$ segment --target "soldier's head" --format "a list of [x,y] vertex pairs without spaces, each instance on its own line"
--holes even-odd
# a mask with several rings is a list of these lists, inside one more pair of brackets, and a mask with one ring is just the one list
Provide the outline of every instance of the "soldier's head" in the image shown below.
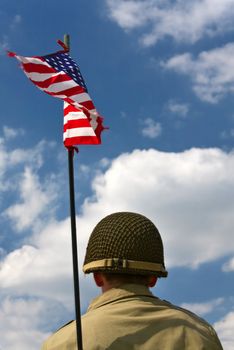
[[129,212],[118,212],[107,216],[98,223],[91,234],[87,247],[83,268],[84,273],[89,273],[93,272],[96,283],[101,287],[102,277],[110,284],[133,283],[144,284],[151,287],[155,284],[158,277],[167,277],[167,272],[165,268],[164,261],[163,243],[159,232],[155,225],[147,218],[141,214]]

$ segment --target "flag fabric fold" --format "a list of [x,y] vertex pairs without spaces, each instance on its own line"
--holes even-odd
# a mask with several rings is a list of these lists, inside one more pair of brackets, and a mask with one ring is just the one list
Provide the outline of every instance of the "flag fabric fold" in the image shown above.
[[59,43],[64,49],[48,55],[42,56],[26,57],[18,55],[12,52],[8,52],[9,57],[14,57],[19,61],[24,72],[29,79],[40,89],[50,95],[58,98],[64,101],[64,123],[63,140],[65,147],[70,148],[75,145],[90,144],[101,144],[101,132],[105,129],[103,126],[103,119],[97,111],[89,94],[85,83],[78,66],[69,54],[69,51],[60,40]]

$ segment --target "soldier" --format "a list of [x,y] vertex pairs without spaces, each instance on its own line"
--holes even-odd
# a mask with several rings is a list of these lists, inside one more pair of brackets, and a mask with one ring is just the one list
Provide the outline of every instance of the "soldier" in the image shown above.
[[[124,212],[118,212],[110,215],[101,220],[93,230],[88,243],[83,269],[84,273],[92,273],[97,286],[102,289],[102,294],[91,303],[86,313],[82,317],[83,350],[132,350],[136,349],[143,350],[222,350],[222,346],[213,328],[205,321],[194,314],[188,311],[156,297],[148,289],[155,286],[158,278],[167,276],[164,261],[163,245],[160,234],[154,224],[146,217],[136,213]],[[76,350],[76,343],[75,320],[56,332],[44,344],[41,350]]]

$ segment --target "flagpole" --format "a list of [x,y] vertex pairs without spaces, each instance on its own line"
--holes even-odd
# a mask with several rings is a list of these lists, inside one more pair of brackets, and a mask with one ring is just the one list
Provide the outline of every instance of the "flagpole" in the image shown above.
[[[71,228],[72,248],[73,270],[74,292],[75,305],[76,323],[76,330],[77,344],[78,350],[83,350],[82,341],[81,317],[80,294],[79,280],[78,257],[77,245],[76,222],[75,198],[74,181],[74,164],[73,166],[74,148],[72,147],[68,149],[68,160],[69,180],[70,202],[70,206]],[[64,43],[70,50],[70,37],[67,33],[64,36]]]

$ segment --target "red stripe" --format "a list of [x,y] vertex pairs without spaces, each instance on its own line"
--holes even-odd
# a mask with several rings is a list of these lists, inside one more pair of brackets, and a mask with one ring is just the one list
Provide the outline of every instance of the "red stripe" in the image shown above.
[[61,75],[61,74],[54,77],[52,77],[43,81],[38,82],[31,79],[30,80],[36,85],[41,88],[47,88],[51,85],[56,83],[60,83],[66,81],[74,81],[67,75]]
[[47,65],[31,63],[22,63],[23,67],[24,70],[29,73],[54,73],[58,72],[54,69],[55,68],[49,67]]
[[100,139],[94,136],[81,136],[79,137],[74,137],[65,139],[64,142],[65,147],[70,147],[76,145],[85,145],[100,144]]
[[78,103],[83,106],[89,110],[91,110],[95,109],[95,107],[92,101],[91,100],[87,101]]
[[64,109],[64,116],[65,116],[71,112],[83,112],[86,116],[86,117],[90,119],[90,114],[88,110],[84,107],[81,106],[81,108],[76,107],[70,104],[65,108]]
[[95,133],[98,139],[99,139],[99,143],[101,143],[101,134],[103,130],[108,129],[110,129],[103,126],[103,118],[99,116],[97,119],[97,122],[98,124],[95,130]]
[[90,123],[88,119],[80,119],[78,120],[70,120],[65,124],[64,125],[64,132],[69,129],[85,127],[89,128],[91,127]]
[[63,94],[61,95],[66,95],[68,97],[75,95],[79,95],[78,94],[86,92],[82,87],[77,85],[77,86],[74,87],[66,90],[60,90],[62,91],[55,93],[45,91],[48,93],[53,96],[59,95]]
[[82,110],[80,109],[79,109],[70,104],[65,108],[64,109],[64,115],[66,115],[70,113],[71,112],[79,112]]
[[[73,100],[67,97],[68,98],[65,98],[61,99],[71,105],[73,105],[74,101],[73,103]],[[74,105],[74,107],[75,107],[75,106]]]

